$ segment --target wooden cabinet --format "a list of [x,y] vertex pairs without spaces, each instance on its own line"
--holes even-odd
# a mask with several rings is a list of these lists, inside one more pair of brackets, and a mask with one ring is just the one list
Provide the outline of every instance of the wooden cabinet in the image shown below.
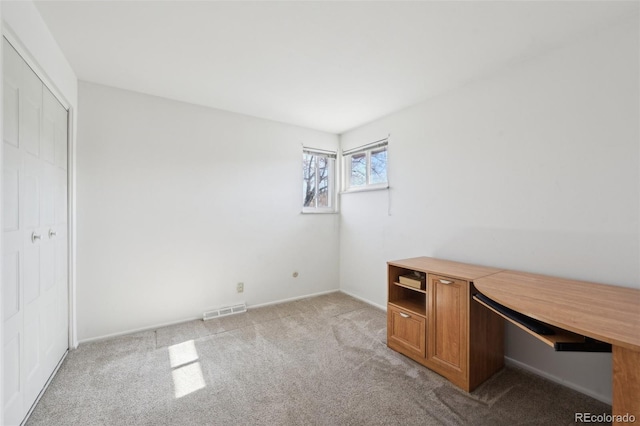
[[[387,343],[389,347],[413,359],[447,378],[453,383],[465,390],[470,391],[503,367],[503,355],[504,325],[501,317],[472,301],[474,279],[500,272],[496,269],[437,259],[422,257],[388,262],[388,324]],[[402,284],[399,278],[404,276],[424,278],[424,286],[416,288]]]

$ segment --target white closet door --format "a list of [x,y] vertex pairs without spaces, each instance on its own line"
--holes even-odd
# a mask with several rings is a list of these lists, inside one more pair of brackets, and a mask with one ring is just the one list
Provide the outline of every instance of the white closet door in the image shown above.
[[[13,48],[4,39],[4,136],[3,233],[4,377],[5,424],[18,424],[22,421],[68,347],[68,307],[66,217],[66,145],[67,114],[65,110]],[[58,154],[58,150],[64,150],[65,155]]]
[[3,73],[4,77],[3,108],[3,237],[3,317],[4,337],[3,346],[4,374],[3,379],[5,424],[18,424],[22,418],[24,389],[22,359],[24,353],[23,288],[22,258],[23,246],[21,226],[22,220],[20,208],[22,193],[20,188],[22,161],[20,149],[20,105],[22,66],[22,58],[4,41]]

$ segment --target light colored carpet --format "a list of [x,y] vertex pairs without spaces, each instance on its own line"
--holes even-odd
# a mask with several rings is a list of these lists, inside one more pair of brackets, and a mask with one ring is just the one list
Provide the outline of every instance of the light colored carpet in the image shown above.
[[506,368],[472,393],[461,391],[440,376],[386,347],[386,313],[340,292],[251,310],[246,313],[204,322],[197,321],[83,345],[70,353],[28,421],[29,426],[46,425],[408,425],[573,425],[574,412],[610,413],[610,406],[571,390],[516,369]]

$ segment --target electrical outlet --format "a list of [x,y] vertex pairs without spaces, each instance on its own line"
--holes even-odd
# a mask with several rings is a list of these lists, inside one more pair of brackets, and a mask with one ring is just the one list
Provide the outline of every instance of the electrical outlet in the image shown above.
[[242,282],[238,282],[237,285],[236,290],[237,288],[237,293],[243,293],[244,289],[244,283]]

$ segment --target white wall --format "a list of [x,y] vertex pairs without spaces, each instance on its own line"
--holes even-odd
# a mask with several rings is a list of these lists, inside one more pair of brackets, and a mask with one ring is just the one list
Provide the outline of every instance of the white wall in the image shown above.
[[[78,317],[79,339],[84,340],[202,316],[207,309],[245,300],[249,306],[338,289],[339,215],[304,215],[300,214],[302,193],[301,172],[302,145],[337,150],[338,136],[269,121],[82,82],[80,86],[80,105],[82,112],[78,141]],[[236,294],[236,282],[245,282],[245,293]],[[298,278],[291,277],[294,271],[300,272]]]
[[[608,29],[586,35],[581,40],[550,50],[547,54],[513,66],[465,86],[342,135],[341,142],[343,150],[391,135],[389,149],[390,191],[342,194],[340,281],[343,290],[383,306],[386,302],[385,261],[415,256],[431,256],[498,267],[640,288],[639,211],[639,63],[638,16]],[[611,358],[609,354],[557,354],[524,333],[510,327],[507,332],[506,357],[606,401],[611,399]]]

